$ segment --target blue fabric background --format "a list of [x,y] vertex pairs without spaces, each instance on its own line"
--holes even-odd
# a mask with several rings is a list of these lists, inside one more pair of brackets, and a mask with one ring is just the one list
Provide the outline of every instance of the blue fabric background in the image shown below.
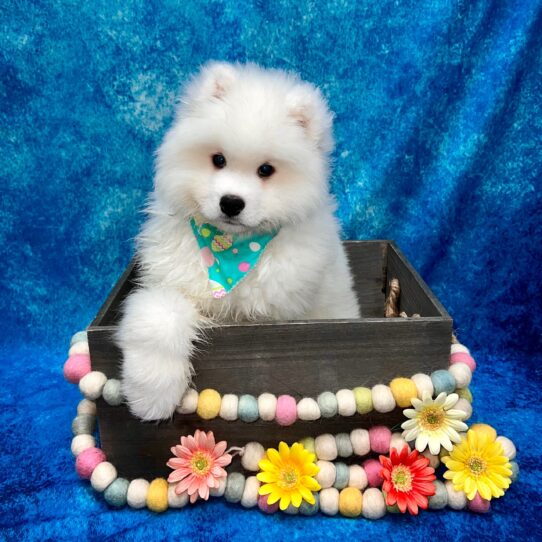
[[[428,540],[536,539],[540,509],[540,448],[537,440],[542,328],[541,264],[542,4],[538,0],[424,1],[340,1],[162,2],[96,0],[33,2],[6,0],[0,8],[1,26],[0,131],[1,182],[0,239],[1,386],[0,391],[0,538],[8,540],[143,539],[246,540],[248,536],[277,540],[325,540],[349,537]],[[338,199],[346,238],[394,238],[453,316],[461,340],[472,348],[480,366],[473,383],[475,419],[489,423],[518,443],[521,478],[487,516],[451,512],[427,512],[416,518],[391,516],[377,522],[269,516],[216,502],[158,516],[143,511],[110,511],[75,474],[68,443],[79,391],[63,382],[61,370],[71,333],[87,325],[132,255],[132,240],[143,217],[139,211],[152,184],[152,154],[169,123],[178,86],[208,58],[256,62],[297,71],[321,87],[336,115],[337,146],[332,187]]]

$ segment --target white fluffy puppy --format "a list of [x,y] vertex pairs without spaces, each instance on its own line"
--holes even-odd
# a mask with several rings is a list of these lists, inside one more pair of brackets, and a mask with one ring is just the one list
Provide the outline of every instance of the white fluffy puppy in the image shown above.
[[[346,257],[340,241],[334,201],[328,190],[329,154],[333,148],[332,117],[319,90],[292,74],[251,65],[235,65],[214,62],[206,65],[187,87],[181,99],[175,120],[158,151],[154,189],[147,210],[148,218],[138,238],[137,255],[141,271],[140,286],[127,297],[116,339],[123,353],[122,389],[132,413],[145,421],[171,417],[190,381],[192,371],[190,359],[194,341],[204,327],[226,321],[358,318],[359,311]],[[213,296],[208,268],[214,261],[204,263],[193,223],[220,230],[228,248],[233,240],[269,235],[269,243],[242,281],[217,298]]]

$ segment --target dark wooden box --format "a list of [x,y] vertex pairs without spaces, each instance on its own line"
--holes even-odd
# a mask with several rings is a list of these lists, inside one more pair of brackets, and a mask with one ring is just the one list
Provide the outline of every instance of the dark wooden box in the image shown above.
[[[321,392],[387,383],[397,376],[409,377],[416,373],[427,373],[447,368],[452,334],[452,319],[393,241],[373,241],[349,241],[345,243],[363,316],[357,320],[330,320],[235,324],[222,326],[209,331],[207,343],[198,345],[199,352],[192,362],[197,372],[193,383],[197,390],[212,388],[222,393],[250,394],[257,396],[264,392],[316,398]],[[127,478],[167,476],[166,462],[170,455],[170,447],[176,443],[181,435],[192,434],[196,428],[214,431],[217,440],[227,439],[228,445],[241,446],[250,441],[259,441],[264,447],[277,446],[281,439],[289,443],[304,437],[345,431],[382,424],[392,427],[402,420],[402,408],[386,414],[376,413],[297,422],[287,428],[272,422],[257,421],[253,423],[230,422],[217,418],[206,422],[196,415],[175,415],[173,420],[160,423],[143,423],[131,416],[126,406],[111,406],[100,398],[97,402],[98,422],[101,447],[122,476]],[[121,355],[111,338],[119,317],[119,305],[134,286],[133,279],[137,271],[133,262],[119,280],[88,330],[88,337],[93,370],[102,371],[109,378],[118,378]],[[415,318],[384,318],[384,305],[391,278],[397,278],[401,284],[400,309],[409,315],[420,314]]]

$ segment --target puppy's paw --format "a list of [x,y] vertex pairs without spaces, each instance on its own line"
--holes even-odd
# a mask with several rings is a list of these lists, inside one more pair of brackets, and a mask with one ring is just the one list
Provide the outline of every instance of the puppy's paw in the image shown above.
[[124,314],[116,334],[115,339],[123,354],[122,375],[122,390],[132,414],[144,420],[168,419],[173,413],[188,385],[191,377],[191,365],[189,360],[198,328],[199,316],[193,305],[175,290],[157,288],[136,290],[128,297],[124,306]]
[[123,394],[130,410],[133,415],[145,421],[167,419],[172,416],[190,382],[190,373],[188,360],[172,359],[162,349],[157,349],[153,352],[143,352],[137,348],[131,349],[124,349],[124,359],[121,384]]

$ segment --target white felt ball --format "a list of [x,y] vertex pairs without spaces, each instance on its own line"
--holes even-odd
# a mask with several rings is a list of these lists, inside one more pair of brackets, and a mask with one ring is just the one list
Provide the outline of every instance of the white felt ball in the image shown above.
[[68,354],[68,356],[71,356],[77,354],[84,354],[88,355],[90,353],[89,350],[89,346],[88,342],[84,341],[80,341],[75,343],[70,347]]
[[168,506],[171,508],[182,508],[188,503],[189,497],[187,493],[188,492],[184,492],[179,495],[175,493],[175,488],[177,484],[168,484]]
[[270,393],[262,393],[258,398],[258,408],[261,419],[265,421],[273,421],[275,417],[276,411],[277,400],[276,396]]
[[355,396],[352,390],[348,389],[340,389],[336,394],[338,409],[338,414],[342,416],[353,416],[356,412],[356,405]]
[[349,475],[348,486],[356,488],[362,490],[366,488],[368,484],[367,476],[365,471],[360,465],[354,464],[349,466]]
[[455,343],[451,344],[451,354],[458,353],[465,353],[470,354],[470,350],[465,346],[462,344],[458,343]]
[[80,390],[84,397],[90,400],[94,400],[100,397],[104,386],[107,380],[106,374],[98,371],[91,371],[81,378],[79,385]]
[[235,421],[238,416],[238,407],[239,399],[237,395],[231,394],[225,394],[222,398],[219,416],[223,419],[227,421]]
[[217,488],[210,488],[210,495],[214,497],[221,497],[224,495],[226,487],[227,479],[228,478],[224,477],[219,479],[219,487]]
[[466,417],[464,421],[470,418],[472,414],[472,406],[470,402],[463,398],[460,398],[457,402],[453,408],[459,410],[460,410],[466,413]]
[[328,488],[333,486],[335,482],[336,474],[336,468],[333,462],[322,460],[318,460],[316,464],[320,470],[317,474],[315,478],[322,488]]
[[351,431],[350,436],[351,444],[352,442],[353,453],[358,456],[364,456],[370,453],[371,449],[370,444],[369,432],[365,429],[355,429]]
[[82,399],[79,403],[77,409],[77,413],[78,415],[85,414],[92,415],[96,416],[96,406],[95,402],[87,399]]
[[323,434],[315,438],[315,448],[316,458],[331,461],[335,460],[338,454],[335,437],[330,434]]
[[466,364],[462,362],[460,362],[450,365],[448,370],[452,375],[455,379],[457,388],[462,389],[468,387],[472,379],[472,373],[470,367]]
[[320,509],[322,513],[327,515],[332,516],[337,514],[339,509],[339,491],[335,488],[332,487],[321,490],[319,494],[319,499]]
[[510,460],[515,459],[516,455],[516,448],[513,442],[508,438],[504,436],[500,436],[495,440],[500,443],[503,449],[504,455]]
[[383,413],[391,412],[396,406],[395,400],[391,390],[387,385],[377,384],[372,389],[372,400],[374,409],[378,412]]
[[259,471],[259,463],[263,458],[265,454],[265,450],[261,444],[257,442],[250,442],[245,445],[243,453],[241,460],[242,465],[246,470],[250,471],[255,472]]
[[404,446],[406,444],[408,445],[402,436],[402,433],[397,432],[392,434],[390,441],[390,452],[392,450],[391,449],[395,449],[399,452]]
[[75,436],[72,440],[71,446],[71,450],[72,454],[76,457],[82,452],[87,449],[95,446],[95,439],[92,435],[84,434],[80,434]]
[[245,484],[242,496],[240,501],[242,506],[246,508],[251,508],[257,505],[259,496],[258,494],[260,483],[256,477],[257,476],[251,476],[246,478]]
[[424,392],[426,392],[431,396],[433,395],[434,389],[433,383],[431,378],[428,374],[419,373],[412,376],[411,379],[414,383],[416,387],[417,391],[417,397],[422,400]]
[[467,504],[467,497],[464,491],[456,491],[453,487],[453,483],[450,481],[446,481],[445,485],[448,497],[448,506],[455,510],[461,510],[465,508]]
[[440,464],[440,459],[438,455],[432,455],[429,450],[429,448],[428,448],[423,451],[421,455],[422,455],[428,459],[429,459],[429,466],[436,470]]
[[192,414],[196,412],[198,401],[198,392],[194,389],[188,389],[183,396],[179,405],[176,410],[179,414]]
[[385,501],[382,492],[379,488],[373,487],[363,492],[362,501],[362,516],[369,519],[379,519],[385,515],[387,510]]
[[117,477],[117,472],[115,467],[109,462],[105,461],[97,465],[93,471],[91,477],[90,481],[92,486],[96,491],[103,492]]
[[297,405],[297,413],[299,420],[312,421],[319,419],[321,415],[320,409],[317,402],[311,398],[302,398]]
[[127,495],[127,502],[130,507],[137,509],[144,508],[146,505],[146,499],[150,483],[148,481],[142,478],[132,480],[129,485]]

